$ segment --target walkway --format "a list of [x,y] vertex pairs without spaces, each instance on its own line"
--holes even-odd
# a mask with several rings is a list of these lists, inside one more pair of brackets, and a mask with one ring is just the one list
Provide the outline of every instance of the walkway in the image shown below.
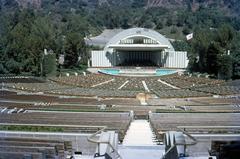
[[180,89],[180,88],[170,84],[166,82],[159,79],[158,78],[158,82],[159,82],[172,88],[176,89]]
[[158,144],[154,141],[155,137],[151,129],[150,124],[147,120],[135,120],[133,121],[132,121],[126,134],[123,141],[123,146],[140,146],[138,145],[145,146],[153,146]]
[[121,155],[122,159],[160,159],[162,157],[165,152],[165,146],[163,145],[158,145],[156,146],[120,146],[118,147],[120,155]]
[[130,125],[130,126],[123,141],[122,145],[119,145],[118,149],[120,154],[123,159],[160,159],[161,157],[165,152],[165,146],[163,145],[157,145],[157,143],[155,140],[155,136],[150,126],[150,123],[146,120],[134,120]]
[[114,77],[113,79],[100,83],[96,84],[91,86],[92,88],[105,84],[109,83],[113,81],[114,81]]

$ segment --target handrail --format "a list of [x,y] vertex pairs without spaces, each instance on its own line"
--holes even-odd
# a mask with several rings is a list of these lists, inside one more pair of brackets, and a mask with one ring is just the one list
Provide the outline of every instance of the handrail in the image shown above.
[[99,139],[95,139],[97,135],[103,132],[107,129],[107,126],[99,126],[99,128],[102,128],[96,132],[95,133],[91,135],[87,138],[89,142],[95,143],[98,144],[98,153],[100,154],[99,144],[108,144],[111,148],[113,151],[111,152],[116,152],[116,153],[118,157],[118,158],[122,159],[121,155],[118,153],[118,152],[110,142],[111,141],[100,141]]
[[167,154],[176,146],[181,145],[188,146],[197,144],[197,139],[192,136],[191,134],[186,131],[185,132],[185,128],[201,128],[205,129],[212,128],[210,129],[226,128],[228,129],[233,128],[239,128],[240,130],[240,126],[177,126],[176,128],[184,134],[188,136],[192,141],[193,142],[187,143],[173,143],[175,144],[171,146],[165,153],[161,158],[162,159],[164,159]]
[[190,135],[192,134],[190,134],[184,130],[180,128],[177,127],[177,129],[181,131],[181,132],[189,137],[192,141],[193,142],[187,143],[173,143],[175,144],[171,146],[165,153],[161,158],[162,159],[164,159],[166,155],[170,152],[171,152],[171,150],[175,147],[179,145],[190,146],[190,145],[194,145],[198,142],[197,141],[193,136]]

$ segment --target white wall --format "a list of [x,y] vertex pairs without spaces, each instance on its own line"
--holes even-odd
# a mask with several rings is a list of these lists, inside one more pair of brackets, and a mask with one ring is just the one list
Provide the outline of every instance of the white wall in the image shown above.
[[108,53],[102,50],[100,51],[93,51],[91,52],[92,62],[92,67],[112,67],[114,64],[116,57],[115,53]]
[[188,61],[189,63],[187,56],[187,52],[177,51],[173,51],[171,52],[163,52],[162,55],[162,59],[163,67],[170,68],[186,68],[188,65]]

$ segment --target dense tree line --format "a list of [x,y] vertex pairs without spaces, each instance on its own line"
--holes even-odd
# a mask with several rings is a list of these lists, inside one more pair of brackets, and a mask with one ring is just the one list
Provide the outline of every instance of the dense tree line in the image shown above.
[[[58,58],[61,55],[65,55],[64,68],[73,68],[86,64],[89,57],[89,49],[84,42],[84,37],[99,34],[103,29],[141,27],[154,29],[167,36],[172,35],[178,40],[173,43],[176,50],[188,50],[188,54],[190,61],[189,70],[192,71],[204,72],[227,79],[230,77],[239,78],[240,74],[239,64],[240,52],[240,37],[239,33],[240,27],[240,21],[239,17],[222,13],[218,8],[206,8],[202,7],[194,12],[189,9],[178,9],[172,10],[160,7],[152,8],[144,8],[146,0],[132,0],[130,6],[127,0],[126,3],[118,1],[111,1],[107,4],[98,5],[96,0],[86,3],[83,1],[62,1],[48,0],[43,2],[44,7],[40,10],[26,9],[18,9],[15,4],[13,8],[4,9],[0,8],[0,74],[7,73],[11,73],[18,74],[26,72],[39,76],[52,74],[48,67],[55,71],[57,66],[49,66],[47,65],[53,61],[54,65],[58,65],[58,61],[50,60],[54,57]],[[190,41],[185,41],[185,35],[194,32],[194,38]],[[49,61],[45,59],[44,49],[48,50],[51,54]],[[227,54],[230,49],[230,55]]]
[[[86,21],[80,16],[74,14],[68,17],[66,21],[58,22],[52,19],[56,18],[48,15],[42,14],[32,10],[19,10],[13,13],[8,13],[1,17],[1,21],[4,22],[1,28],[0,51],[0,74],[8,73],[17,74],[27,72],[34,75],[41,76],[48,74],[49,65],[44,65],[45,59],[49,57],[44,55],[44,50],[54,55],[55,59],[61,54],[65,54],[65,60],[64,67],[68,68],[78,66],[80,62],[86,63],[87,56],[86,51],[86,47],[84,41],[85,32],[88,28],[87,24],[83,22]],[[80,56],[82,60],[78,60]],[[55,69],[55,66],[50,67]],[[44,70],[46,67],[46,71]]]
[[231,26],[227,25],[223,25],[219,28],[211,29],[199,29],[201,28],[196,29],[194,38],[190,43],[190,47],[191,45],[189,52],[192,53],[188,55],[190,55],[190,63],[189,68],[191,71],[206,72],[210,74],[212,74],[220,78],[227,79],[231,78],[232,77],[233,69],[232,70],[233,63],[232,56],[235,53],[231,52],[236,50],[232,49],[233,41],[235,33]]

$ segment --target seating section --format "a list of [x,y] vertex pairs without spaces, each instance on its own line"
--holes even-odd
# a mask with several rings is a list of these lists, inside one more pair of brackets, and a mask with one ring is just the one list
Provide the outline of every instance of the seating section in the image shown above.
[[188,89],[181,89],[175,90],[177,89],[173,89],[171,90],[162,90],[154,91],[155,94],[161,98],[177,98],[192,97],[200,97],[211,96],[211,94],[209,93],[202,92],[190,90]]
[[[152,125],[156,132],[162,131],[177,130],[177,126],[239,126],[240,117],[240,113],[154,113],[150,115],[150,120]],[[196,131],[200,131],[202,130],[196,128],[195,132]]]
[[219,86],[204,87],[200,87],[192,88],[192,90],[197,91],[199,91],[213,94],[218,95],[227,95],[240,94],[240,85],[235,86],[221,85],[217,85]]
[[64,89],[62,90],[69,88],[73,88],[73,87],[65,85],[61,85],[54,82],[48,82],[50,81],[43,83],[21,83],[7,84],[5,87],[11,88],[24,91],[41,92],[53,90],[60,90]]
[[153,93],[162,98],[183,97],[199,97],[217,95],[215,94],[221,95],[240,94],[240,87],[239,82],[227,82],[227,83],[222,80],[217,80],[201,77],[185,75],[181,75],[175,74],[157,77],[126,77],[114,76],[99,74],[88,74],[85,76],[83,75],[75,76],[51,78],[44,83],[31,83],[25,81],[24,83],[6,83],[4,87],[30,92],[41,92],[49,94],[63,95],[80,96],[88,96],[111,97],[136,97],[137,94],[141,92],[149,91]]
[[149,89],[170,89],[172,88],[159,82],[158,81],[159,77],[123,77],[104,75],[89,74],[86,76],[80,76],[62,77],[50,79],[58,83],[62,83],[70,85],[74,85],[85,88],[89,88],[93,87],[99,89],[117,90],[119,89],[123,90],[140,91],[144,91],[145,89],[143,85],[142,81],[145,81]]
[[134,97],[140,92],[136,91],[132,91],[116,90],[97,89],[85,88],[80,88],[76,87],[78,88],[71,88],[62,90],[52,91],[46,91],[46,93],[61,95],[65,95],[80,96],[90,96],[107,97]]
[[72,76],[66,77],[68,76],[56,78],[51,78],[51,80],[64,84],[72,85],[85,88],[89,88],[97,84],[111,80],[112,78],[113,77],[109,76],[98,74],[88,74],[85,76],[82,75],[78,76]]
[[181,76],[177,74],[173,74],[173,75],[166,76],[162,76],[160,79],[170,84],[180,88],[188,88],[204,86],[213,86],[215,85],[224,83],[224,81],[222,80],[218,80],[212,79],[201,77],[192,76],[182,75]]
[[33,77],[17,76],[8,76],[0,75],[0,83],[43,83],[44,81],[44,80]]
[[29,158],[39,159],[44,158],[57,158],[61,159],[66,158],[67,155],[71,155],[72,153],[71,144],[70,142],[50,140],[44,140],[28,138],[19,138],[1,137],[0,140],[0,153],[1,159],[8,159],[12,158],[16,159]]
[[[109,131],[110,130],[115,130],[120,133],[120,138],[124,138],[123,137],[130,123],[131,119],[131,117],[129,113],[110,113],[96,112],[92,113],[84,112],[80,113],[68,112],[35,112],[28,112],[30,113],[18,114],[1,114],[0,119],[1,123],[12,123],[33,124],[41,124],[70,125],[101,126],[107,126]],[[78,132],[83,132],[87,130],[86,127],[84,128],[80,128],[76,131]],[[95,132],[96,130],[92,131]]]

